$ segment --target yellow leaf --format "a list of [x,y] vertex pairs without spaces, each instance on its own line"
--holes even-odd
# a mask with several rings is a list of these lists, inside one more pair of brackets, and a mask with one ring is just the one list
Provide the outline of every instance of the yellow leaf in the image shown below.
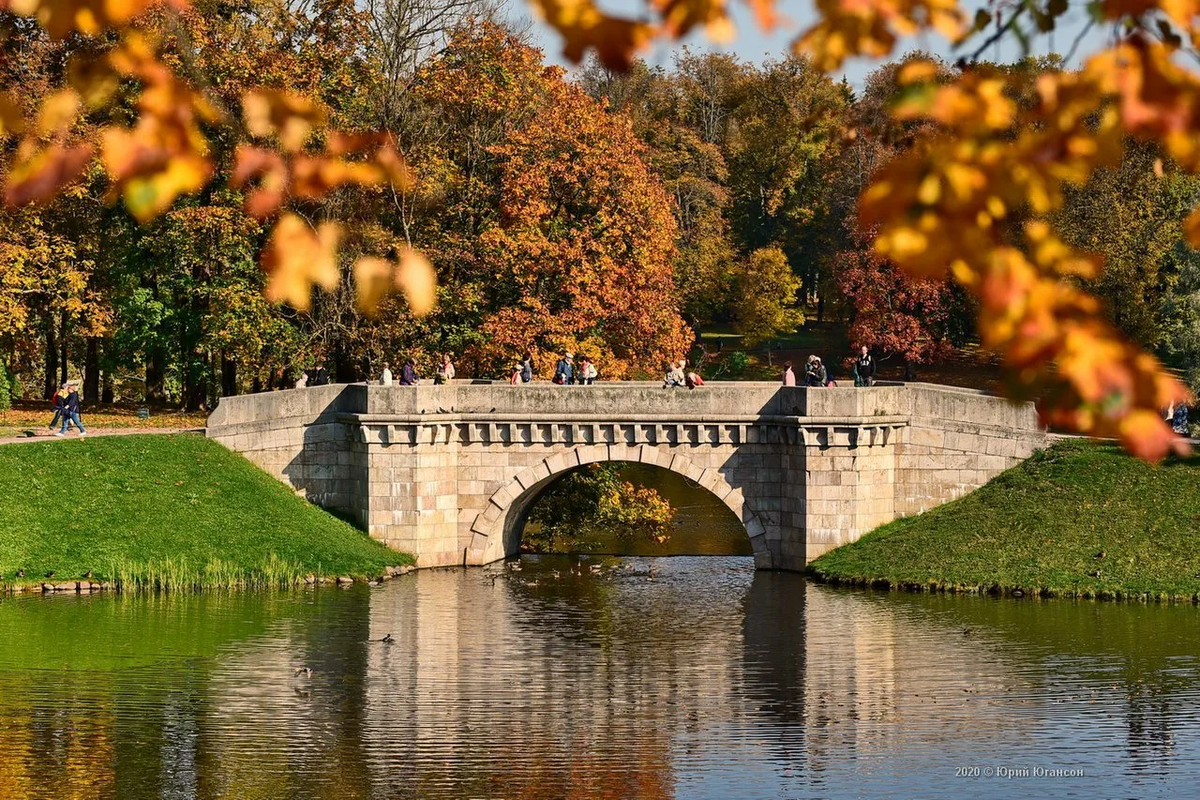
[[262,138],[277,136],[281,147],[290,152],[298,152],[303,146],[311,131],[316,127],[324,123],[324,113],[311,99],[295,93],[271,89],[258,89],[246,93],[243,99],[243,114],[246,127],[251,136]]
[[1183,222],[1183,231],[1186,239],[1193,248],[1200,248],[1200,206],[1190,212]]
[[126,206],[130,213],[141,222],[148,221],[169,208],[179,195],[198,191],[207,183],[211,173],[211,166],[205,158],[180,156],[169,159],[161,170],[132,178],[125,182],[123,194]]
[[926,59],[915,59],[905,63],[897,73],[897,83],[903,86],[915,83],[933,80],[937,75],[937,65]]
[[25,122],[20,109],[9,94],[0,92],[0,135],[20,134],[24,129]]
[[67,131],[75,119],[81,107],[81,99],[78,93],[72,88],[63,88],[51,93],[42,102],[38,115],[37,132],[42,136],[48,136],[53,133]]
[[316,231],[303,219],[290,211],[282,215],[272,231],[262,258],[263,266],[270,276],[264,293],[271,302],[286,302],[301,311],[310,309],[313,284],[318,284],[329,290],[335,287],[340,276],[337,267],[337,247],[341,229],[335,223],[323,223]]
[[610,69],[624,70],[629,68],[634,53],[646,45],[655,31],[647,23],[605,15],[591,0],[531,0],[534,11],[561,34],[564,40],[563,55],[577,64],[588,49],[594,49],[601,62]]
[[426,257],[419,252],[410,248],[402,253],[398,267],[395,273],[395,283],[404,293],[411,309],[416,316],[424,316],[432,310],[436,297],[436,272]]
[[[17,161],[9,175],[5,188],[5,201],[8,206],[15,206],[44,202],[50,199],[64,187],[78,178],[93,156],[94,149],[89,143],[68,147],[54,143],[42,150],[32,150],[24,146],[18,148]],[[33,144],[26,140],[25,145]]]
[[392,284],[393,265],[385,259],[367,256],[357,259],[353,269],[357,303],[361,312],[373,316],[379,304],[388,293]]

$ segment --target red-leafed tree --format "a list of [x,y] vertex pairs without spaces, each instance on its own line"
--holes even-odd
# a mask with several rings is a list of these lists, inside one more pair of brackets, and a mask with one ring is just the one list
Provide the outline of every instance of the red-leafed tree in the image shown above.
[[855,233],[849,238],[857,246],[841,251],[835,260],[835,275],[839,291],[845,295],[853,309],[853,317],[848,336],[855,348],[865,344],[882,357],[897,356],[907,363],[931,363],[948,356],[954,349],[952,341],[958,301],[951,284],[944,280],[918,279],[901,272],[891,262],[876,255],[869,246],[870,236]]

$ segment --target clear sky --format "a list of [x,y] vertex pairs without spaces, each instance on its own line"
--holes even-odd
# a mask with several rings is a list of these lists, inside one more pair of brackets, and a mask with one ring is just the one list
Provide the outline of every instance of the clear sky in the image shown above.
[[[783,56],[796,36],[810,25],[815,15],[814,6],[807,0],[780,0],[778,8],[790,21],[770,32],[760,31],[744,4],[731,0],[738,31],[736,38],[726,46],[712,45],[701,32],[692,34],[681,42],[659,42],[642,55],[652,63],[669,64],[675,51],[684,45],[698,51],[717,50],[731,52],[748,61],[758,62]],[[1066,54],[1086,27],[1086,12],[1083,0],[1070,0],[1070,7],[1056,32],[1034,40],[1030,53],[1038,55],[1054,52]],[[902,41],[895,56],[912,49],[924,49],[952,61],[971,52],[978,45],[956,52],[948,42],[935,33]],[[533,21],[532,28],[534,42],[544,50],[549,61],[570,66],[561,56],[561,42],[558,33],[540,21]],[[846,64],[843,73],[853,86],[861,87],[864,78],[879,62],[857,59]],[[610,13],[636,17],[645,6],[636,0],[608,0],[599,4]],[[1094,29],[1083,36],[1070,65],[1074,66],[1103,43],[1103,36]],[[992,47],[983,57],[993,60],[1013,60],[1021,55],[1019,45],[1009,36],[998,52]],[[530,14],[524,0],[512,0],[514,17],[528,19]],[[965,0],[968,15],[986,4],[980,0]],[[977,39],[980,44],[986,36]]]

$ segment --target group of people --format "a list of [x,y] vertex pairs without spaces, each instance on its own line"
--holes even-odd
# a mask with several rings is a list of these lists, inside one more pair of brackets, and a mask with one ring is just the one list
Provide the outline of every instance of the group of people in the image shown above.
[[[830,374],[820,358],[811,354],[806,361],[802,385],[809,387],[836,387],[837,383]],[[876,371],[876,364],[867,346],[863,345],[861,349],[861,353],[854,361],[852,370],[855,386],[874,386]],[[784,366],[782,382],[786,386],[798,386],[797,378],[791,361],[787,361]]]
[[687,359],[669,362],[667,367],[664,382],[664,388],[685,387],[689,389],[694,389],[705,384],[699,373],[687,369]]
[[560,385],[592,385],[596,379],[598,371],[593,361],[586,355],[581,355],[579,366],[574,365],[574,353],[567,351],[556,364],[553,383]]
[[[444,353],[441,358],[433,380],[436,386],[447,383],[454,379],[457,374],[450,353]],[[398,382],[400,386],[415,386],[420,384],[421,377],[417,370],[414,359],[409,358],[402,365]],[[380,385],[387,386],[393,385],[394,379],[389,363],[385,362],[380,379]]]
[[69,427],[73,425],[79,432],[79,436],[85,436],[87,432],[80,419],[81,403],[76,384],[69,381],[61,384],[58,390],[53,394],[51,399],[54,412],[54,417],[48,428],[52,429],[61,422],[61,428],[53,435],[61,437],[65,435]]
[[[582,354],[577,365],[574,352],[566,351],[557,361],[552,381],[556,385],[592,385],[598,377],[598,369],[590,357]],[[783,386],[800,385],[814,387],[837,386],[819,356],[810,355],[805,365],[803,379],[799,382],[791,361],[784,363]],[[669,362],[665,369],[664,388],[685,387],[691,390],[706,384],[696,371],[688,369],[687,358]],[[379,383],[385,387],[397,383],[402,386],[417,386],[422,379],[413,359],[409,358],[404,362],[397,382],[388,363],[384,364]],[[863,346],[852,367],[855,386],[872,386],[875,380],[876,364],[867,347]],[[512,367],[508,379],[511,386],[531,383],[534,378],[533,355],[527,352],[522,360]],[[445,384],[455,378],[456,372],[450,353],[442,354],[434,379],[434,384]],[[300,389],[305,385],[306,375],[296,385]]]
[[[586,356],[582,356],[577,366],[574,353],[566,351],[557,362],[552,382],[561,385],[592,385],[598,377],[598,370],[593,360]],[[394,377],[389,364],[385,363],[379,381],[380,385],[390,386],[394,383],[403,386],[416,386],[423,380],[416,367],[415,361],[410,358],[402,366],[398,381]],[[527,352],[521,361],[515,364],[510,371],[508,380],[511,385],[519,385],[532,383],[535,369],[532,354]],[[445,384],[457,377],[451,354],[442,354],[434,379],[434,384]]]

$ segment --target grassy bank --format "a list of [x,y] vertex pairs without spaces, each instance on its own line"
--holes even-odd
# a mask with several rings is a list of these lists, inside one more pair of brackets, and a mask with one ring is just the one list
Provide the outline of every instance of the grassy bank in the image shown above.
[[73,580],[92,572],[93,580],[115,582],[123,588],[203,588],[288,585],[302,580],[307,575],[370,577],[381,575],[388,566],[411,563],[411,558],[387,549],[348,524],[295,496],[292,491],[242,458],[198,434],[138,435],[0,446],[0,583],[10,585]]
[[1171,461],[1157,467],[1132,459],[1112,445],[1073,441],[1060,443],[1001,475],[974,493],[920,515],[893,522],[812,562],[811,574],[827,582],[917,589],[1113,599],[1172,600],[1200,601],[1200,458]]

